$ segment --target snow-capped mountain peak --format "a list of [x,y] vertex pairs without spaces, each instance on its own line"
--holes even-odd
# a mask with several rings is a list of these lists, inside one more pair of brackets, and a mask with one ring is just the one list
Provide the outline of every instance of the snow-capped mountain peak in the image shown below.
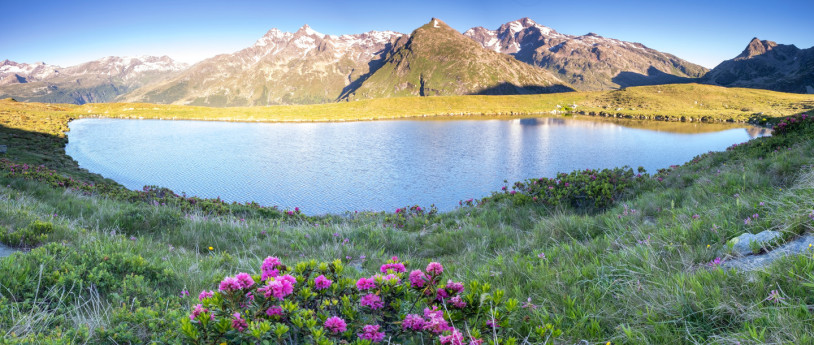
[[298,31],[298,32],[302,31],[303,32],[307,35],[312,36],[316,36],[321,37],[325,36],[325,35],[314,30],[307,24],[304,24]]
[[[671,77],[677,82],[681,78],[695,78],[706,72],[704,68],[679,59],[674,56],[648,48],[639,43],[627,42],[611,38],[606,38],[594,33],[578,36],[561,34],[551,28],[539,24],[528,18],[523,18],[501,25],[496,31],[478,27],[468,30],[463,34],[480,43],[484,48],[511,55],[520,60],[559,73],[571,83],[584,89],[606,89],[632,85],[648,79],[653,68]],[[618,71],[626,71],[625,76],[637,74],[645,77],[629,81],[624,78],[617,78]],[[585,73],[589,68],[592,73]]]

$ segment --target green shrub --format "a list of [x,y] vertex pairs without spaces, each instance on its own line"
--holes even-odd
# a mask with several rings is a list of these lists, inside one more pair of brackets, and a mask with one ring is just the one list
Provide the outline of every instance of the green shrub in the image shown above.
[[639,168],[639,173],[635,174],[630,167],[595,170],[590,169],[557,174],[556,178],[537,178],[515,183],[510,190],[504,186],[501,192],[493,193],[491,197],[484,198],[480,203],[509,199],[515,207],[529,203],[539,203],[549,206],[557,206],[561,205],[573,207],[577,209],[603,209],[613,205],[615,201],[619,200],[633,193],[634,189],[648,186],[650,178],[647,174],[643,174],[643,169]]
[[103,244],[89,243],[75,247],[56,243],[47,244],[37,248],[28,253],[13,255],[0,261],[0,294],[11,293],[11,298],[18,301],[45,295],[48,289],[64,289],[84,293],[92,287],[102,295],[109,295],[132,304],[133,297],[151,298],[158,295],[159,290],[177,290],[181,288],[174,286],[177,278],[163,262],[148,261],[125,246],[122,240]]
[[15,231],[10,231],[0,226],[0,242],[13,247],[33,247],[43,243],[47,240],[49,234],[53,233],[53,224],[49,222],[43,222],[38,220],[31,223],[26,227]]

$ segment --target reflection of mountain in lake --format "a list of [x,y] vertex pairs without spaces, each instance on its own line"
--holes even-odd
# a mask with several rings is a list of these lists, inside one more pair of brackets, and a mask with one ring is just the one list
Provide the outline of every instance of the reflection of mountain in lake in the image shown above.
[[561,126],[585,128],[604,128],[623,127],[673,133],[690,134],[711,133],[734,129],[745,129],[750,139],[770,135],[771,129],[743,124],[721,123],[699,123],[675,122],[644,120],[622,119],[587,116],[570,116],[564,117],[524,118],[520,119],[516,119],[512,122],[523,126]]

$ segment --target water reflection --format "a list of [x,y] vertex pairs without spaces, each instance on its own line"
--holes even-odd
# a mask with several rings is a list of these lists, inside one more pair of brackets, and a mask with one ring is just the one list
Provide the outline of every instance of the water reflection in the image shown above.
[[148,185],[166,186],[178,192],[207,197],[220,197],[228,201],[251,201],[290,208],[297,206],[309,214],[334,213],[356,210],[391,210],[409,204],[437,204],[442,211],[454,208],[459,200],[486,196],[504,185],[504,179],[511,182],[527,178],[549,176],[578,169],[624,166],[642,166],[651,171],[690,160],[694,156],[712,150],[724,150],[727,146],[767,134],[759,129],[723,124],[704,125],[627,120],[606,121],[591,117],[555,118],[424,120],[405,120],[343,123],[311,123],[291,124],[99,119],[71,121],[67,151],[82,167],[135,189]]

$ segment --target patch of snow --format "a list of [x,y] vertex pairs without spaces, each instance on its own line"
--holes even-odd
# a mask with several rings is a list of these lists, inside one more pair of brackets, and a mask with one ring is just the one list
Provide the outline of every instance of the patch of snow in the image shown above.
[[310,28],[310,26],[306,25],[304,27],[305,34],[313,36],[314,35],[321,37],[325,36],[324,35]]
[[[487,47],[491,47],[494,49],[497,44],[499,41],[497,37],[493,37],[484,45]],[[498,52],[499,51],[499,47],[497,47]]]
[[307,36],[301,36],[292,42],[297,48],[304,49],[310,49],[308,50],[315,48],[315,39],[311,37]]
[[550,28],[544,26],[538,25],[533,26],[535,27],[544,35],[550,35],[553,30]]
[[513,33],[517,33],[523,30],[524,29],[523,25],[519,22],[518,21],[514,21],[509,24],[509,31]]
[[512,43],[507,51],[508,51],[511,53],[515,53],[520,51],[520,46],[518,42],[512,42]]

